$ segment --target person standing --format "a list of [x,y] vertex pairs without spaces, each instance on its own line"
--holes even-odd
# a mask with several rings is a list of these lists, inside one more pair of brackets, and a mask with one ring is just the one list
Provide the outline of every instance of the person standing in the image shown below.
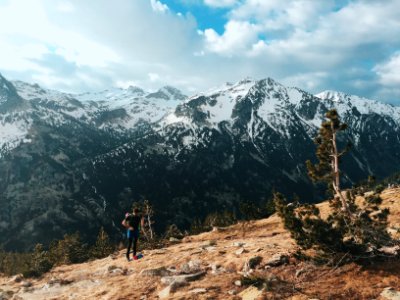
[[139,209],[135,208],[132,214],[126,213],[124,221],[123,219],[122,224],[127,230],[127,249],[126,256],[128,261],[130,261],[130,252],[132,245],[133,247],[133,259],[136,260],[138,259],[137,255],[137,244],[140,232],[140,229],[143,228],[144,224],[144,217],[139,214]]

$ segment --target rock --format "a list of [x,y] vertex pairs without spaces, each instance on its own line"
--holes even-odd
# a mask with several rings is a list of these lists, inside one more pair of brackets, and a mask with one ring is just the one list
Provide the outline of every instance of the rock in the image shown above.
[[1,291],[0,289],[0,300],[8,300],[12,298],[14,293],[13,291]]
[[236,251],[235,252],[236,255],[240,255],[248,251],[243,248],[241,248]]
[[182,275],[170,276],[166,276],[161,278],[161,282],[165,285],[169,285],[173,283],[185,283],[197,280],[198,279],[205,275],[206,274],[205,270],[194,274]]
[[208,291],[204,288],[195,288],[197,289],[190,290],[189,293],[196,294],[200,294],[205,293]]
[[391,287],[387,287],[382,291],[380,295],[383,299],[388,300],[400,300],[400,291],[397,291]]
[[211,273],[215,275],[220,274],[226,272],[225,268],[222,267],[218,264],[215,263],[210,265],[211,271],[212,269]]
[[254,300],[258,298],[262,293],[262,290],[260,290],[254,286],[250,286],[250,287],[246,289],[237,295],[239,296],[243,299],[241,300]]
[[228,293],[230,295],[236,295],[237,293],[237,291],[235,290],[229,290]]
[[386,255],[395,256],[399,255],[400,251],[400,246],[398,245],[390,247],[388,246],[382,247],[378,250],[382,253]]
[[257,248],[252,251],[256,253],[261,251],[262,250],[264,249],[262,248]]
[[181,273],[186,274],[190,274],[195,273],[201,271],[201,263],[203,263],[199,260],[191,260],[187,263],[183,264],[180,268]]
[[217,271],[220,266],[219,264],[213,263],[215,264],[211,264],[210,266],[212,270],[213,271]]
[[260,256],[257,256],[250,258],[248,262],[250,270],[251,269],[253,269],[261,263],[262,259],[262,257]]
[[306,272],[306,269],[302,268],[303,269],[296,270],[295,277],[297,278],[301,276],[302,274]]
[[111,266],[108,266],[107,270],[109,273],[113,271],[113,270],[118,268],[118,267],[114,265],[109,265]]
[[182,241],[174,237],[170,237],[169,240],[171,242],[178,243]]
[[182,287],[183,286],[187,285],[187,282],[179,281],[175,281],[170,284],[170,292],[172,292],[172,293],[178,290],[178,288]]
[[158,294],[159,299],[164,299],[169,297],[171,292],[171,286],[167,286],[167,287],[160,291]]
[[242,284],[240,280],[236,280],[234,283],[235,285],[240,287],[241,285],[242,287]]
[[18,274],[14,276],[10,279],[10,282],[13,282],[20,283],[23,279],[24,278],[22,274]]
[[206,247],[213,246],[217,245],[217,244],[216,240],[209,240],[207,241],[203,243],[202,242],[202,247]]
[[22,281],[21,284],[21,286],[27,288],[32,286],[32,283],[28,281]]
[[207,252],[212,252],[216,251],[216,247],[212,246],[208,246],[210,247],[206,247],[205,250],[209,251]]
[[170,270],[169,270],[162,266],[162,267],[151,269],[146,269],[141,271],[140,274],[144,276],[152,276],[150,277],[159,276],[168,276],[172,274],[173,272]]
[[109,273],[113,275],[126,275],[127,273],[127,269],[123,268],[125,269],[120,268],[116,268],[114,269],[110,272]]
[[166,253],[167,251],[167,249],[159,249],[155,250],[150,254],[155,255],[161,255]]
[[227,230],[229,228],[227,227],[222,227],[214,226],[212,229],[213,232],[222,232]]
[[285,264],[289,262],[289,258],[287,255],[281,254],[274,254],[271,259],[266,262],[266,266],[274,267],[279,266],[283,264]]
[[245,245],[247,243],[239,242],[235,242],[234,241],[233,246],[237,247],[241,247]]

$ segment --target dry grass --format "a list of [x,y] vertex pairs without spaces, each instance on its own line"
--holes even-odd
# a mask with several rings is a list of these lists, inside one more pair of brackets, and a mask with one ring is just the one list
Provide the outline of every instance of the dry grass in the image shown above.
[[[18,283],[10,282],[10,278],[0,277],[0,289],[11,290],[23,299],[139,299],[145,295],[150,299],[157,299],[158,292],[163,288],[158,277],[144,277],[139,274],[141,270],[163,266],[178,268],[190,260],[201,260],[203,268],[208,270],[206,276],[179,289],[170,299],[238,299],[237,296],[228,294],[229,290],[239,292],[246,287],[236,287],[233,282],[241,277],[239,273],[247,260],[257,255],[263,258],[258,276],[267,276],[275,275],[279,280],[269,286],[260,299],[295,299],[300,300],[312,298],[325,299],[376,299],[384,288],[390,286],[400,291],[400,262],[382,262],[368,266],[349,264],[335,269],[324,266],[317,266],[291,258],[289,264],[273,268],[265,269],[262,264],[277,253],[293,253],[297,247],[285,230],[277,216],[273,216],[267,219],[251,222],[248,226],[244,237],[240,223],[220,232],[209,232],[185,238],[182,243],[169,246],[163,250],[144,251],[145,257],[138,261],[127,262],[122,250],[116,259],[107,258],[77,265],[63,266],[57,267],[40,279],[32,281],[33,291],[25,291]],[[389,207],[391,211],[390,221],[392,228],[400,228],[400,189],[385,190],[382,195],[384,207]],[[51,278],[57,278],[73,281],[65,285],[47,285]],[[226,270],[219,274],[212,274],[209,264],[217,264]],[[107,270],[111,266],[126,270],[127,274],[112,274]],[[207,288],[207,293],[195,295],[189,292],[196,288]],[[326,203],[318,205],[323,215],[328,213],[330,206]],[[244,251],[241,255],[234,254],[240,248],[233,243],[244,243]],[[300,275],[296,276],[297,270],[302,270]],[[214,245],[211,241],[217,241]],[[213,245],[207,248],[207,244]]]

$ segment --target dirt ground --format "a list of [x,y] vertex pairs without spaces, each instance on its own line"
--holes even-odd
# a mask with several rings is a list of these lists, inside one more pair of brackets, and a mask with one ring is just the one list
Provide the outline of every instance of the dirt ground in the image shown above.
[[[187,237],[181,242],[162,249],[143,251],[144,259],[128,262],[123,251],[107,258],[81,264],[56,267],[40,279],[27,280],[22,283],[7,277],[0,277],[0,294],[7,292],[11,299],[144,299],[159,299],[158,293],[165,288],[158,276],[145,276],[140,274],[142,270],[164,267],[174,270],[180,270],[185,263],[195,262],[206,272],[204,276],[179,288],[164,299],[242,299],[238,294],[248,287],[235,285],[235,281],[240,280],[243,267],[251,258],[259,255],[262,259],[254,274],[264,278],[270,278],[266,287],[257,299],[290,299],[295,300],[318,299],[322,300],[329,299],[378,299],[384,288],[391,287],[400,292],[400,261],[390,261],[383,259],[378,263],[362,266],[353,263],[338,267],[319,266],[295,259],[292,255],[298,248],[283,227],[280,220],[276,215],[266,219],[252,222],[246,225],[238,224],[225,229]],[[383,192],[382,197],[384,201],[383,205],[391,209],[390,226],[393,231],[400,229],[400,189],[391,189]],[[265,265],[276,254],[286,255],[290,257],[286,264],[275,267]],[[327,203],[319,204],[322,214],[326,214],[330,208]]]

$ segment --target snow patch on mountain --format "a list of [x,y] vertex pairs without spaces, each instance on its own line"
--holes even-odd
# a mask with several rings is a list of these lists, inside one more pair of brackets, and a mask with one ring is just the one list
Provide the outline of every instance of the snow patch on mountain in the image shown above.
[[400,107],[395,106],[377,101],[376,100],[372,100],[357,96],[335,91],[328,90],[315,95],[319,98],[323,100],[329,100],[333,102],[335,107],[338,109],[339,114],[343,115],[349,112],[353,107],[357,109],[361,114],[377,114],[387,116],[391,118],[398,124],[400,124]]

